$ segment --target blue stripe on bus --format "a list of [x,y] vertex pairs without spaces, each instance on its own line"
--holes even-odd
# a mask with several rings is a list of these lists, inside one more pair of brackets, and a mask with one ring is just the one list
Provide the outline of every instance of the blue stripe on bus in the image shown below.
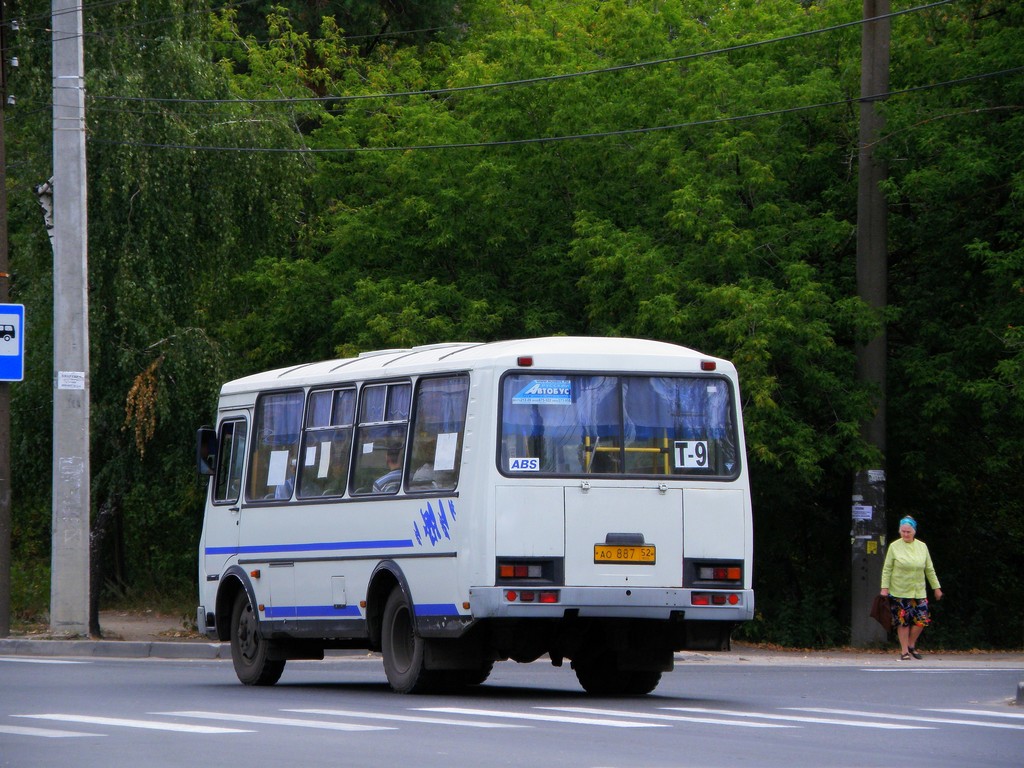
[[417,617],[426,616],[458,616],[458,610],[454,604],[415,604],[415,613]]
[[[331,605],[311,606],[303,606],[267,606],[264,611],[266,619],[332,617],[344,617],[361,618],[361,614],[357,606],[349,606],[337,608]],[[458,612],[454,604],[416,604],[415,609],[416,616],[457,616]]]
[[390,548],[410,548],[414,545],[411,539],[398,540],[361,541],[343,542],[320,542],[293,544],[235,546],[221,547],[207,547],[204,555],[224,555],[299,552]]
[[357,606],[336,607],[332,605],[323,605],[319,606],[267,606],[264,612],[267,619],[326,617],[331,618],[345,617],[350,618],[360,618],[361,614]]

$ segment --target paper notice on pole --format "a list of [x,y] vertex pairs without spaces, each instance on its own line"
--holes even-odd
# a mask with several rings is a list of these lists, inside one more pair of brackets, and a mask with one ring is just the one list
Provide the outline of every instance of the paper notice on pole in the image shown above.
[[871,505],[866,505],[854,504],[852,507],[852,518],[855,520],[872,520],[873,508]]
[[57,377],[57,388],[60,390],[85,390],[85,380],[86,374],[82,371],[59,371]]

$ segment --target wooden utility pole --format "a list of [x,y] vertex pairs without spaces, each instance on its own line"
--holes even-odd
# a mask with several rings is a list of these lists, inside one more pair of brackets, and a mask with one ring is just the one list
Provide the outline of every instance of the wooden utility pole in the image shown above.
[[88,633],[89,602],[90,506],[88,303],[84,63],[82,7],[80,0],[52,0],[53,79],[53,138],[54,352],[53,410],[53,511],[50,628],[55,634],[84,635]]
[[878,393],[873,417],[863,425],[863,437],[883,456],[880,466],[862,468],[856,473],[853,484],[851,545],[852,549],[851,644],[861,647],[885,640],[884,630],[868,616],[871,599],[880,590],[881,570],[885,553],[886,517],[886,475],[884,458],[886,449],[886,391],[887,337],[883,315],[887,302],[887,205],[881,186],[887,175],[887,164],[876,155],[875,149],[884,127],[884,119],[877,107],[889,88],[890,0],[863,0],[863,15],[866,22],[862,27],[862,59],[859,140],[856,277],[859,297],[873,309],[882,321],[880,332],[867,343],[857,347],[858,381],[872,387]]

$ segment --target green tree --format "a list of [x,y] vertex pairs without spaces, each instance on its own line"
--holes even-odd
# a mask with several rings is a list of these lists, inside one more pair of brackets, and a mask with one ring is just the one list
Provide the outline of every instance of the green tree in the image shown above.
[[898,82],[910,86],[990,75],[887,104],[887,133],[880,147],[890,156],[891,177],[888,191],[892,213],[890,296],[898,311],[891,326],[892,388],[890,459],[893,508],[919,518],[921,538],[928,543],[948,593],[933,639],[960,645],[1020,645],[1020,612],[1006,609],[1024,598],[1014,559],[1024,543],[1024,505],[1017,481],[1024,470],[1021,430],[1024,408],[1019,376],[1022,359],[1020,323],[1024,313],[1024,282],[1021,153],[1024,140],[1024,116],[1020,107],[1024,78],[1018,68],[1024,54],[1024,12],[1013,2],[964,2],[902,22],[905,32],[893,50],[893,69]]

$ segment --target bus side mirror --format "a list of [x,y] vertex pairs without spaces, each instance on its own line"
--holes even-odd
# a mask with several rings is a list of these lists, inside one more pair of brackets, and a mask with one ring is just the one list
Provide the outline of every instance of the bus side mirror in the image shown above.
[[200,476],[213,476],[215,472],[218,444],[216,431],[212,427],[204,426],[197,429],[196,448],[197,469]]

